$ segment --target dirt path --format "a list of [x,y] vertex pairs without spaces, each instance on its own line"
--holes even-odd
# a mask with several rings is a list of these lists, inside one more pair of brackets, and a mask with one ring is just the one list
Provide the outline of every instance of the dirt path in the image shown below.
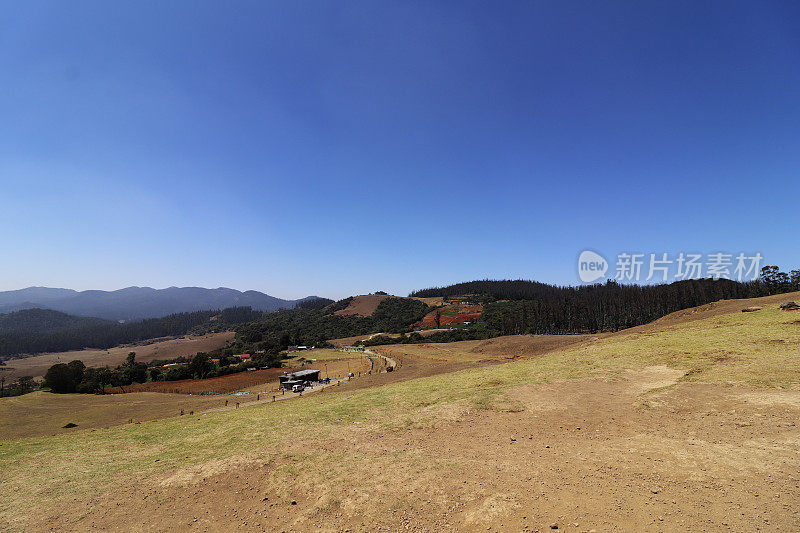
[[[316,385],[312,388],[307,388],[303,391],[299,393],[288,391],[284,392],[272,391],[241,396],[232,396],[228,401],[228,405],[204,411],[198,414],[228,411],[245,407],[259,405],[292,399],[300,399],[333,387],[340,387],[342,383],[346,383],[348,379],[332,379],[330,383]],[[254,395],[257,400],[251,400]],[[264,396],[264,400],[259,398]]]

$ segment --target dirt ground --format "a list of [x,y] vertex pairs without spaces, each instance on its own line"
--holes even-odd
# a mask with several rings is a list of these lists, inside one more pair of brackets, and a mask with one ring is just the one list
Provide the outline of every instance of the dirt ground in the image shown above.
[[[473,411],[456,403],[439,410],[432,425],[394,430],[349,424],[330,437],[299,436],[274,456],[211,461],[188,470],[169,473],[131,483],[68,511],[67,515],[45,521],[41,530],[82,529],[164,530],[197,531],[247,530],[257,531],[547,531],[655,531],[797,531],[800,527],[800,436],[797,425],[800,408],[800,390],[755,390],[708,384],[677,383],[682,371],[656,366],[629,372],[620,380],[586,379],[517,387],[508,391],[503,403],[490,410]],[[321,475],[298,474],[291,464],[312,449],[327,467]],[[295,472],[288,484],[275,481],[287,472]],[[350,462],[358,462],[355,475]]]
[[384,300],[393,297],[388,295],[360,295],[355,297],[345,309],[340,309],[333,314],[345,316],[351,315],[370,316],[374,313],[380,303]]
[[[323,377],[344,378],[350,370],[356,374],[352,382],[344,383],[345,388],[357,388],[356,383],[372,368],[369,359],[358,353],[347,354],[333,350],[308,350],[287,361],[287,367],[238,373],[209,379],[143,383],[124,387],[124,392],[118,388],[109,389],[107,395],[73,394],[55,394],[47,392],[38,392],[18,397],[0,398],[0,440],[17,438],[49,435],[115,426],[135,421],[154,420],[179,416],[182,410],[185,414],[226,406],[226,399],[231,406],[235,403],[245,404],[258,400],[260,394],[275,392],[278,385],[278,376],[285,372],[312,368],[321,370]],[[318,360],[305,366],[301,366],[301,357]],[[234,392],[245,390],[253,394],[229,396]],[[77,424],[78,428],[62,428],[69,422]],[[200,392],[216,392],[216,395],[200,396]],[[378,361],[375,368],[384,368],[382,361]]]
[[448,373],[468,368],[511,361],[516,359],[538,357],[556,350],[601,338],[604,335],[513,335],[484,340],[441,343],[375,346],[368,348],[374,353],[392,358],[397,364],[395,371],[364,376],[358,380],[344,384],[343,390],[366,388]]
[[[663,331],[672,327],[698,320],[726,314],[739,313],[745,308],[753,306],[777,306],[786,301],[793,301],[800,302],[800,292],[789,293],[758,298],[723,300],[704,305],[675,312],[658,319],[651,323],[624,330],[623,333],[654,332]],[[800,319],[800,312],[795,312]]]
[[5,367],[0,367],[0,372],[8,381],[12,381],[22,376],[42,377],[51,366],[57,363],[67,363],[76,359],[83,361],[86,366],[107,366],[114,367],[124,362],[129,352],[136,352],[136,360],[143,362],[147,362],[157,359],[170,359],[182,356],[192,356],[201,351],[210,351],[225,346],[234,336],[234,332],[223,332],[197,336],[186,336],[181,338],[164,340],[143,344],[119,346],[105,350],[90,349],[65,352],[41,354],[25,358],[8,360]]
[[410,344],[400,344],[375,347],[375,350],[381,353],[420,358],[432,361],[451,362],[489,362],[506,361],[524,357],[534,357],[575,344],[600,338],[601,335],[512,335],[483,340],[463,341],[448,343]]
[[[69,433],[79,434],[86,430],[110,427],[128,423],[131,419],[136,422],[180,416],[182,409],[186,415],[191,411],[200,411],[224,405],[224,399],[220,397],[193,396],[182,394],[166,394],[147,392],[119,395],[54,394],[46,392],[35,392],[21,396],[0,399],[0,440],[42,436]],[[77,424],[76,428],[62,428],[69,423]]]
[[[401,335],[397,333],[376,333],[374,334],[362,335],[329,340],[335,347],[352,346],[359,341],[367,340],[379,335],[392,338],[396,338]],[[438,329],[429,329],[416,332],[417,333],[424,337],[432,335],[434,333],[441,331],[448,331],[448,328],[442,328]]]
[[316,349],[299,352],[293,352],[293,357],[285,361],[285,366],[310,369],[320,369],[322,377],[339,378],[345,377],[351,372],[358,374],[368,372],[372,367],[370,360],[362,352],[344,352],[334,349]]
[[421,301],[425,303],[430,306],[434,307],[443,305],[444,301],[444,297],[410,297],[413,299]]
[[270,369],[240,372],[228,375],[204,379],[191,379],[172,381],[161,381],[137,384],[123,387],[114,387],[107,391],[112,394],[140,392],[152,392],[182,394],[191,394],[210,393],[225,394],[257,387],[259,391],[277,389],[278,385],[278,377],[285,372],[292,372],[298,368],[272,368]]

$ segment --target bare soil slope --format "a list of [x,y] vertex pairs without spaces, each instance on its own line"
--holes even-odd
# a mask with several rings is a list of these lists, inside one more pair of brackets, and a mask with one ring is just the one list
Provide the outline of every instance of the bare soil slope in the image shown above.
[[442,343],[395,345],[381,346],[374,348],[381,353],[389,353],[433,360],[460,362],[494,362],[511,360],[523,357],[534,357],[575,344],[600,338],[605,335],[511,335],[482,340],[464,341],[448,343]]
[[374,313],[381,301],[394,296],[387,295],[364,295],[356,296],[345,309],[340,309],[333,314],[344,316],[355,315],[366,316],[370,316]]
[[722,300],[701,306],[675,312],[658,319],[651,323],[626,330],[622,332],[653,332],[664,331],[672,327],[694,321],[728,314],[739,313],[745,308],[754,306],[775,307],[786,301],[800,301],[800,292],[790,293],[750,299],[740,299]]

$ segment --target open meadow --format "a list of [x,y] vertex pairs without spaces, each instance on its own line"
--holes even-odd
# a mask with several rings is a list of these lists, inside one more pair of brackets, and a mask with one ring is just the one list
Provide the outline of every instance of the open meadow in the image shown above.
[[[16,397],[0,398],[0,439],[70,433],[141,421],[180,416],[181,412],[199,412],[237,403],[245,405],[255,401],[262,395],[274,394],[278,386],[278,375],[304,368],[303,363],[316,359],[305,368],[317,368],[332,378],[346,378],[348,371],[363,374],[371,369],[370,359],[359,353],[344,353],[337,350],[316,349],[296,353],[286,361],[285,367],[236,373],[212,378],[152,382],[108,389],[109,394],[102,395],[86,394],[54,394],[42,391]],[[251,394],[230,396],[239,391],[246,391]],[[76,428],[63,428],[68,423],[77,424]]]
[[0,367],[0,374],[10,381],[25,375],[40,379],[52,365],[59,363],[67,363],[78,358],[88,367],[116,366],[124,362],[129,352],[135,352],[137,361],[148,362],[158,359],[165,360],[183,356],[192,357],[198,352],[211,351],[225,346],[235,336],[233,331],[196,336],[189,335],[178,338],[157,340],[131,345],[119,346],[108,349],[89,349],[64,352],[39,354],[27,357],[8,360],[5,367]]
[[[384,530],[545,531],[557,526],[559,531],[799,530],[800,522],[800,311],[780,311],[772,300],[759,312],[740,313],[748,301],[734,303],[727,312],[688,312],[686,320],[667,320],[657,326],[591,338],[517,360],[364,387],[341,387],[332,392],[241,409],[122,425],[70,434],[0,440],[0,527],[11,531],[117,529],[134,531],[183,530]],[[474,358],[476,345],[466,345],[465,357]],[[401,361],[397,376],[409,368]]]

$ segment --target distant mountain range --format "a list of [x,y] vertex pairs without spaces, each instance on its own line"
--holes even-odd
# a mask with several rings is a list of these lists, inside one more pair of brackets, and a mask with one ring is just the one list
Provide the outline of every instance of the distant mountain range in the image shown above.
[[226,288],[172,287],[164,289],[155,289],[147,287],[130,287],[114,291],[89,290],[85,291],[42,287],[30,287],[24,289],[0,292],[0,313],[8,313],[24,309],[41,308],[59,311],[73,315],[119,321],[129,321],[160,317],[176,313],[220,309],[242,306],[247,306],[260,311],[270,311],[292,308],[300,302],[317,297],[311,296],[297,300],[285,300],[256,291],[242,291]]

